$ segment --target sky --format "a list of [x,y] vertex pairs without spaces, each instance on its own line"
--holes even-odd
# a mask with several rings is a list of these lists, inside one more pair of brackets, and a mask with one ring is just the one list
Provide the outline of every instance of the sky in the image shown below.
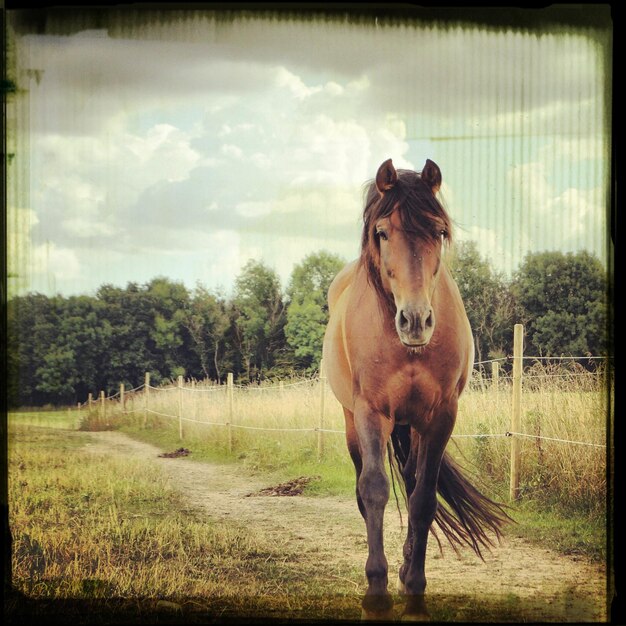
[[563,31],[507,29],[369,19],[359,22],[256,17],[217,19],[214,13],[182,11],[135,26],[112,20],[104,28],[74,27],[67,33],[21,34],[14,39],[13,60],[18,88],[7,115],[9,152],[15,151],[8,174],[8,210],[9,293],[94,294],[102,284],[145,283],[159,276],[232,294],[234,281],[250,258],[275,270],[286,287],[294,265],[322,249],[349,260],[358,256],[364,186],[389,157],[397,167],[421,170],[427,158],[437,162],[444,178],[440,196],[455,223],[455,239],[473,241],[494,269],[510,277],[528,252],[588,250],[603,260],[607,257],[607,182],[609,173],[607,119],[607,59],[593,29]]

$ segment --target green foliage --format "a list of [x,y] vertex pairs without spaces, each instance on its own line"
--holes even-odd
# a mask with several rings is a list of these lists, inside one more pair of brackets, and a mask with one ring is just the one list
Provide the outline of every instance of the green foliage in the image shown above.
[[13,94],[17,92],[17,87],[14,81],[7,78],[4,78],[0,80],[1,89],[2,93],[6,95]]
[[339,257],[326,252],[308,255],[293,271],[287,293],[290,301],[287,311],[287,323],[285,327],[285,334],[287,342],[294,351],[297,368],[310,372],[318,368],[322,353],[322,343],[326,325],[328,321],[327,292],[332,281],[345,262]]
[[311,298],[307,298],[301,303],[295,301],[291,303],[287,313],[288,322],[285,330],[289,344],[294,347],[295,356],[309,367],[318,365],[321,355],[323,337],[328,318],[328,313]]
[[287,291],[287,295],[290,301],[302,303],[306,298],[310,298],[322,308],[326,307],[327,292],[334,277],[345,264],[345,260],[338,256],[324,251],[308,255],[300,264],[294,267]]
[[[230,371],[240,380],[248,381],[315,373],[319,365],[324,331],[328,318],[326,297],[329,285],[345,261],[324,251],[307,256],[293,271],[285,295],[275,272],[258,261],[249,260],[237,279],[232,300],[198,285],[192,292],[182,284],[160,276],[143,285],[130,282],[124,288],[103,284],[94,296],[50,297],[35,293],[12,298],[7,307],[8,357],[7,395],[10,407],[70,404],[85,400],[89,392],[114,394],[123,382],[128,390],[142,384],[147,370],[154,385],[182,376],[222,381]],[[459,242],[449,267],[459,287],[474,333],[477,361],[508,355],[512,350],[512,327],[519,321],[526,325],[526,355],[605,354],[607,346],[607,276],[599,261],[589,254],[544,253],[528,255],[511,283],[492,269],[473,243]]]
[[249,380],[260,378],[264,370],[272,366],[276,353],[283,341],[284,335],[283,330],[285,318],[280,282],[276,273],[261,262],[249,260],[235,284],[235,294],[233,304],[236,343],[244,364],[245,377]]
[[210,292],[198,284],[188,307],[183,313],[182,322],[191,337],[190,349],[198,358],[204,378],[221,381],[223,365],[220,358],[224,350],[230,324],[230,320],[226,302],[220,296]]
[[488,261],[481,257],[475,242],[459,242],[455,248],[455,253],[450,265],[451,272],[459,288],[474,336],[477,361],[504,356],[512,342],[512,329],[515,322],[514,313],[514,302],[504,277],[493,270]]
[[606,273],[599,260],[587,252],[576,253],[544,252],[527,256],[514,278],[511,289],[518,303],[520,320],[526,325],[527,353],[548,355],[581,354],[600,355],[607,353],[608,286]]

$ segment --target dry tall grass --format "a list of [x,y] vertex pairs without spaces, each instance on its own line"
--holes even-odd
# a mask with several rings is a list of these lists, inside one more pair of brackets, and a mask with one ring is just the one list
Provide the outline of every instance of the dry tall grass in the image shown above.
[[280,604],[280,597],[313,578],[313,594],[317,589],[316,576],[307,576],[309,565],[288,547],[256,530],[232,523],[224,525],[189,510],[185,501],[160,472],[147,472],[143,462],[88,451],[85,445],[91,441],[84,433],[22,425],[17,417],[11,427],[9,447],[9,486],[10,520],[13,542],[13,586],[32,598],[114,599],[119,598],[146,600],[201,598],[208,611],[214,606],[235,611],[254,603]]
[[[186,381],[181,392],[175,385],[149,390],[147,406],[145,391],[127,395],[123,417],[118,403],[109,407],[105,418],[99,408],[86,423],[95,421],[104,426],[130,420],[151,429],[179,429],[179,406],[184,440],[199,440],[223,453],[246,459],[259,468],[318,458],[319,428],[326,430],[321,436],[325,463],[347,463],[343,434],[344,424],[342,408],[326,386],[324,398],[325,408],[322,422],[320,380],[294,380],[280,384],[265,384],[234,388],[231,416],[227,387],[204,382],[191,384]],[[607,428],[612,411],[609,403],[612,396],[604,371],[589,373],[578,367],[545,365],[539,362],[525,369],[523,382],[521,494],[525,497],[590,511],[605,506]],[[510,444],[511,384],[503,375],[496,390],[489,380],[476,377],[462,396],[451,451],[457,453],[497,490],[505,490],[508,483]]]

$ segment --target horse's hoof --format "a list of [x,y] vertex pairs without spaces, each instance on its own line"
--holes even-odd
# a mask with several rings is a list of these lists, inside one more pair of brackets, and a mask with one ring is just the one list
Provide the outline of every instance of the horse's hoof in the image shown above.
[[361,617],[361,621],[371,621],[386,622],[394,620],[394,616],[393,609],[391,609],[380,611],[374,611],[362,609]]
[[398,577],[397,586],[397,593],[403,596],[407,595],[407,591],[405,585],[400,578],[401,577]]
[[414,622],[425,622],[430,621],[430,616],[427,610],[424,595],[407,595],[406,604],[403,613],[401,617],[401,621]]
[[393,608],[394,607],[392,597],[388,594],[376,596],[372,595],[366,596],[363,601],[362,606],[361,621],[390,621],[394,619]]
[[430,621],[430,617],[428,613],[410,614],[405,613],[401,617],[401,622],[426,622]]

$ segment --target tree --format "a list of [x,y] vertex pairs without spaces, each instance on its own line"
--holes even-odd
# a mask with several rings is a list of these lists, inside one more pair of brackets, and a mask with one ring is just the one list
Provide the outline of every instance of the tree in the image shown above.
[[7,386],[9,406],[36,405],[45,402],[37,388],[36,370],[43,357],[42,352],[55,337],[53,317],[54,312],[48,297],[37,293],[14,298],[7,304],[7,343],[8,377]]
[[130,282],[125,289],[106,284],[99,287],[96,298],[103,303],[100,312],[100,321],[105,338],[99,358],[99,364],[105,380],[118,384],[123,383],[130,388],[143,384],[145,371],[150,371],[154,376],[153,380],[157,383],[161,377],[160,366],[152,331],[155,317],[153,301],[139,284]]
[[455,253],[450,263],[450,270],[459,288],[473,332],[477,362],[490,358],[498,358],[506,355],[512,343],[512,329],[515,322],[515,307],[514,300],[506,281],[502,275],[494,271],[488,261],[481,257],[475,241],[458,242],[455,248]]
[[74,402],[79,398],[84,399],[91,390],[100,389],[110,389],[98,366],[103,344],[106,342],[106,330],[98,322],[98,314],[101,303],[89,296],[73,296],[66,299],[57,299],[59,309],[58,326],[55,339],[49,347],[38,373],[40,389],[45,385],[46,392],[65,402]]
[[188,344],[185,324],[186,316],[185,312],[189,307],[190,298],[188,290],[182,283],[172,281],[164,277],[157,277],[149,282],[146,286],[146,293],[153,305],[154,315],[154,324],[152,330],[152,337],[155,353],[159,360],[159,371],[164,378],[176,379],[180,375],[186,375],[186,367]]
[[198,357],[204,378],[216,379],[220,383],[222,376],[220,364],[220,352],[224,347],[230,323],[226,302],[220,297],[210,292],[201,285],[197,285],[185,314],[183,322],[192,339],[191,349]]
[[548,356],[573,355],[605,355],[607,348],[608,279],[601,262],[586,251],[575,253],[547,252],[528,254],[514,277],[512,289],[519,306],[519,315],[526,328],[527,351]]
[[285,335],[288,343],[293,349],[299,367],[309,371],[318,367],[322,354],[323,338],[328,319],[327,292],[332,281],[345,262],[341,257],[323,251],[309,255],[294,268],[287,291],[289,302],[287,310],[287,322],[285,328]]
[[241,355],[248,380],[262,375],[263,371],[269,369],[272,365],[275,354],[284,343],[284,307],[279,279],[276,273],[261,262],[250,259],[235,282],[235,295],[233,301],[233,309],[235,336],[238,349]]

